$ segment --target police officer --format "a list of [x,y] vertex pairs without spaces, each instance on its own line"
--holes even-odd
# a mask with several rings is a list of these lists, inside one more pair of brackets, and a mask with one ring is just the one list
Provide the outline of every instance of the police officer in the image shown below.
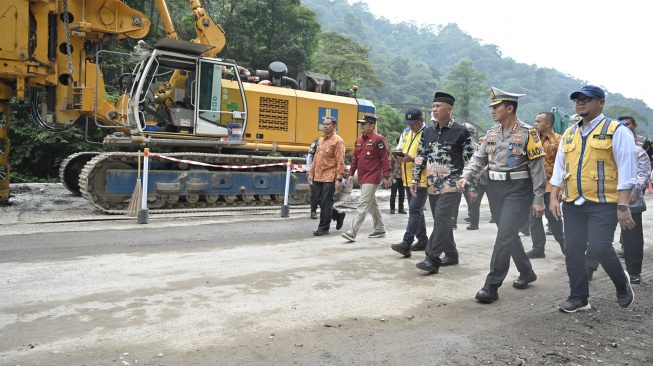
[[[540,218],[544,212],[544,195],[546,184],[546,176],[542,158],[544,154],[537,130],[519,120],[516,115],[518,100],[523,94],[508,93],[491,87],[491,105],[493,118],[498,124],[489,129],[486,135],[486,139],[463,171],[463,178],[458,181],[458,188],[463,189],[468,182],[482,171],[489,162],[489,174],[488,196],[491,212],[496,221],[498,229],[490,265],[490,272],[486,278],[485,285],[476,295],[477,300],[484,303],[491,303],[498,299],[498,290],[509,271],[511,255],[521,275],[513,283],[513,288],[526,289],[530,283],[537,279],[519,236],[519,230],[529,219],[530,214]],[[470,199],[475,199],[475,193],[470,193]]]

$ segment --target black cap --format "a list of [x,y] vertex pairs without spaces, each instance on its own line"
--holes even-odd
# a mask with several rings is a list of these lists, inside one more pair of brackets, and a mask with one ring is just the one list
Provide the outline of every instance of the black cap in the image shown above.
[[451,95],[447,93],[441,92],[436,92],[434,96],[434,98],[433,102],[444,102],[449,104],[453,106],[455,101],[455,98]]
[[357,123],[372,123],[376,124],[377,120],[375,116],[371,115],[365,115],[364,114],[363,119],[357,120]]
[[422,112],[418,108],[414,108],[412,107],[407,110],[405,115],[404,124],[408,124],[410,125],[414,124],[422,118],[423,116]]

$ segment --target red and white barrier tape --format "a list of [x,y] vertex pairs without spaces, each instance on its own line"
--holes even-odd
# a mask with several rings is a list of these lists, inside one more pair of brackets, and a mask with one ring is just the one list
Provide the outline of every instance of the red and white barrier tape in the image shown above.
[[[265,167],[278,166],[287,166],[288,162],[256,165],[217,165],[199,162],[183,159],[179,159],[156,153],[150,153],[150,155],[162,158],[168,160],[181,163],[185,163],[193,165],[212,167],[218,168],[231,169],[248,169]],[[306,165],[300,164],[291,164],[292,169],[302,170],[306,171]]]

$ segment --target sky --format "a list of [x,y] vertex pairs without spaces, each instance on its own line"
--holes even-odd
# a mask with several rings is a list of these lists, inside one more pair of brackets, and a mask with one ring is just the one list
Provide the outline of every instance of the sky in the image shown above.
[[[457,23],[460,29],[485,44],[493,44],[498,46],[504,57],[509,57],[517,62],[552,68],[593,85],[601,86],[612,93],[620,93],[626,97],[642,100],[653,109],[653,23],[651,13],[642,8],[645,2],[628,0],[616,1],[595,0],[575,1],[548,0],[501,2],[470,0],[445,1],[433,0],[362,0],[372,14],[385,18],[393,22],[412,21],[419,25]],[[352,3],[359,1],[347,0]]]

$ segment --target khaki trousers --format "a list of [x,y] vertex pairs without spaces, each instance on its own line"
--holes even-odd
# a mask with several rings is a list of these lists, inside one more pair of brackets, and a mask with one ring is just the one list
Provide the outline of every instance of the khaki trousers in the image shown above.
[[367,211],[371,214],[373,220],[374,230],[376,232],[385,232],[385,228],[382,219],[378,203],[375,196],[375,193],[378,187],[378,184],[361,184],[361,195],[356,208],[356,214],[352,221],[350,232],[356,235],[365,219]]

